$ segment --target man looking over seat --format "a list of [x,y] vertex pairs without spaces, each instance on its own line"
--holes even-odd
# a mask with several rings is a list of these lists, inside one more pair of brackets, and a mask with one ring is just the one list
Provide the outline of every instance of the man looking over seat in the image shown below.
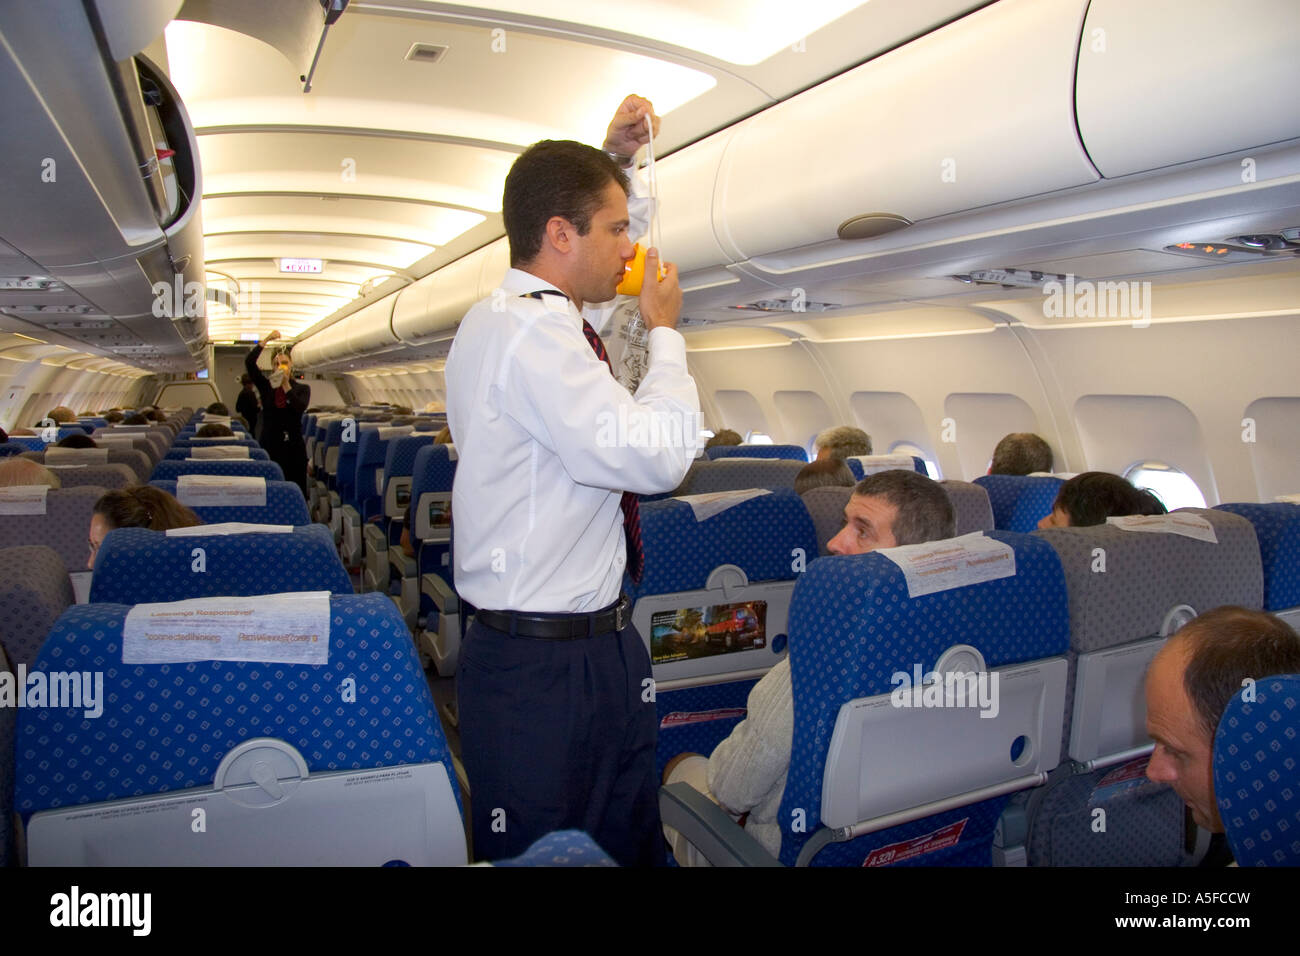
[[846,458],[872,454],[872,444],[870,436],[862,429],[851,426],[839,426],[827,429],[819,434],[814,441],[817,451],[816,460],[820,461],[829,458],[834,458],[842,460]]
[[[789,656],[774,666],[753,688],[747,700],[747,716],[707,759],[698,754],[679,754],[665,767],[664,782],[686,781],[734,815],[747,814],[745,829],[775,856],[780,851],[781,831],[777,818],[791,759],[793,728],[793,704]],[[892,470],[872,474],[858,483],[845,509],[845,527],[827,545],[834,555],[861,555],[875,550],[950,538],[955,535],[955,512],[946,491],[937,482],[914,471]],[[665,829],[679,862],[695,862],[685,841],[674,831]]]
[[[1147,775],[1153,782],[1169,784],[1188,806],[1196,823],[1211,832],[1223,832],[1214,791],[1212,754],[1216,729],[1232,695],[1242,692],[1244,682],[1274,675],[1300,673],[1300,638],[1287,623],[1267,613],[1226,605],[1195,618],[1173,635],[1150,663],[1146,680],[1146,730],[1156,745],[1147,767]],[[1295,785],[1295,779],[1279,784]]]
[[1050,447],[1044,439],[1034,433],[1010,433],[1000,440],[994,450],[988,473],[992,475],[1027,475],[1037,472],[1051,472],[1053,463],[1053,455]]

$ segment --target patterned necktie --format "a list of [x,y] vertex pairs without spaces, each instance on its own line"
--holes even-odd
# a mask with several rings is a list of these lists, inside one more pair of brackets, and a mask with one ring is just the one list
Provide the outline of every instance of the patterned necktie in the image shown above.
[[[623,492],[620,504],[624,518],[624,524],[627,547],[627,570],[635,582],[640,582],[644,563],[644,557],[641,526],[639,516],[639,500],[637,494],[630,492]],[[602,340],[591,325],[583,318],[583,333],[596,356],[608,366],[612,374],[612,365]],[[541,299],[544,292],[529,293],[526,297]],[[546,290],[545,294],[566,297],[560,292],[553,290]]]

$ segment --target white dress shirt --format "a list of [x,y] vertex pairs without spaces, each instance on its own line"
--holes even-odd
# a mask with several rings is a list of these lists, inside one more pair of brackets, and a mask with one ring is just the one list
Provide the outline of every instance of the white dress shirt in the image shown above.
[[[460,325],[445,366],[447,416],[459,459],[453,491],[455,587],[461,597],[479,608],[539,612],[582,612],[602,608],[617,600],[627,559],[620,497],[624,491],[649,494],[671,491],[682,481],[696,452],[700,408],[697,388],[687,370],[684,339],[675,329],[655,328],[649,332],[649,369],[634,396],[617,382],[586,340],[577,308],[559,293],[538,300],[524,294],[555,287],[528,273],[511,268],[495,294],[472,307]],[[614,310],[610,304],[585,310],[587,319],[599,333]]]

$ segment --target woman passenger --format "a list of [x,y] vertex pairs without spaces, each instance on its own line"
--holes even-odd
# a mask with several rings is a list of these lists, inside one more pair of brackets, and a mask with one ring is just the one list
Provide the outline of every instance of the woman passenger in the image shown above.
[[89,553],[88,568],[93,569],[98,550],[108,532],[117,528],[138,527],[159,531],[200,525],[204,523],[191,509],[179,503],[175,497],[161,490],[148,485],[132,485],[123,489],[106,492],[95,504],[89,530]]
[[1095,526],[1105,524],[1108,517],[1139,515],[1158,515],[1167,513],[1167,509],[1151,491],[1137,488],[1120,476],[1106,472],[1094,471],[1079,474],[1067,480],[1060,488],[1051,513],[1039,521],[1038,528]]

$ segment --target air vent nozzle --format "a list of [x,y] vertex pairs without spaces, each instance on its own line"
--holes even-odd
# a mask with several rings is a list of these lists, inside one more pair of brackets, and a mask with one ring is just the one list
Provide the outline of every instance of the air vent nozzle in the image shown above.
[[438,63],[448,51],[448,46],[430,43],[414,42],[405,56],[405,60],[414,62],[431,63]]

